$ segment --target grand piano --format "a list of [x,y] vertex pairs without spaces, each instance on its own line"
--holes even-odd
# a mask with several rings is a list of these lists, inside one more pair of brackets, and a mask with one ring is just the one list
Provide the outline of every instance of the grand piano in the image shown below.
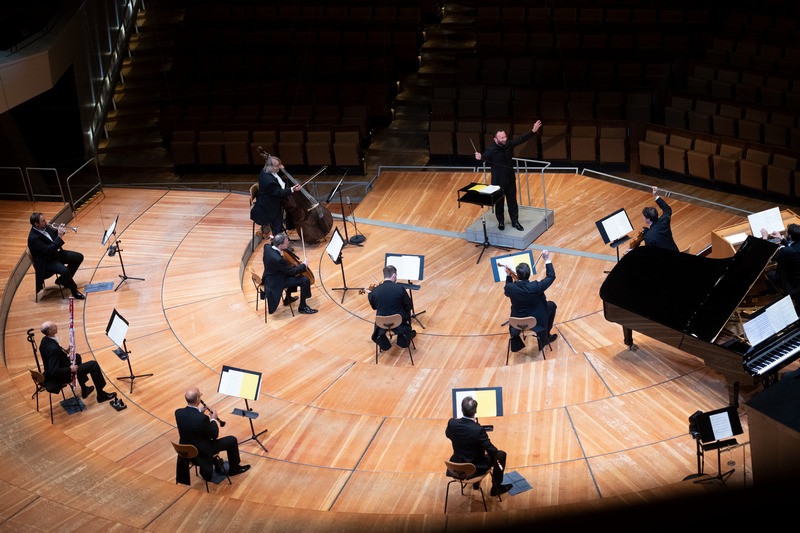
[[699,357],[711,368],[722,374],[726,379],[732,404],[738,405],[737,391],[739,386],[767,385],[780,369],[800,357],[800,320],[755,346],[750,346],[744,337],[729,327],[741,320],[740,307],[760,278],[779,246],[766,240],[749,236],[732,257],[716,259],[644,246],[633,250],[622,258],[609,273],[600,290],[606,320],[623,325],[624,343],[633,348],[632,330]]

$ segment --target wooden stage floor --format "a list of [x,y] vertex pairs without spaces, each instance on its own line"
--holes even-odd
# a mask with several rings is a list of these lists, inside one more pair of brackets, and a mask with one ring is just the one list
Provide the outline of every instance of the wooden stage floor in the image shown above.
[[[650,193],[574,174],[547,174],[548,208],[555,210],[555,224],[531,245],[537,257],[541,249],[551,249],[557,279],[546,295],[558,305],[555,330],[559,336],[544,360],[534,349],[514,354],[506,366],[508,302],[492,276],[489,257],[506,253],[490,247],[478,263],[479,249],[461,234],[480,213],[478,206],[457,205],[455,190],[481,177],[469,173],[383,173],[355,213],[365,244],[343,248],[344,273],[325,253],[326,242],[305,246],[316,280],[310,302],[320,313],[294,316],[283,306],[266,323],[247,269],[262,273],[261,247],[250,257],[249,196],[233,193],[109,188],[81,209],[72,223],[80,232],[67,234],[67,247],[85,254],[77,284],[120,283],[121,260],[107,255],[100,237],[117,214],[126,275],[133,276],[116,289],[93,292],[75,306],[77,348],[85,359],[96,359],[128,408],[120,413],[88,397],[85,412],[69,416],[55,404],[55,423],[51,428],[46,395],[37,414],[28,369],[36,366],[25,332],[49,319],[57,321],[63,345],[67,344],[67,304],[51,286],[35,304],[31,268],[11,301],[4,341],[5,374],[4,464],[16,466],[1,475],[6,524],[12,528],[61,505],[133,529],[168,530],[238,524],[243,529],[344,528],[402,528],[427,531],[521,521],[597,508],[604,501],[627,504],[716,491],[720,486],[681,481],[698,470],[695,443],[688,433],[688,416],[727,405],[726,383],[699,359],[637,335],[638,352],[623,346],[621,327],[604,320],[598,289],[617,258],[596,232],[595,221],[624,206],[637,228],[642,207],[653,204]],[[267,451],[252,439],[240,446],[251,471],[212,488],[210,496],[193,476],[193,487],[174,486],[174,409],[184,406],[183,390],[196,384],[227,423],[223,431],[244,440],[253,435],[247,420],[231,413],[245,401],[216,392],[223,365],[260,372],[263,377],[254,429]],[[508,470],[520,473],[533,489],[506,498],[486,498],[492,512],[484,516],[479,493],[461,495],[453,487],[446,516],[444,463],[451,451],[443,430],[451,413],[451,389],[467,387],[502,387],[504,416],[480,421],[495,426],[491,441],[508,452]],[[375,358],[370,336],[374,313],[358,290],[380,279],[385,253],[424,254],[425,275],[413,297],[420,321],[413,364],[397,346]],[[742,220],[729,212],[671,199],[674,233],[679,247],[698,249],[708,243],[710,230]],[[5,202],[2,217],[8,232],[1,263],[3,283],[25,250],[30,210],[41,210],[50,218],[61,205]],[[130,392],[127,365],[116,356],[105,328],[114,309],[130,323],[126,340],[134,373],[154,375],[136,379]],[[728,489],[752,485],[748,445],[725,451],[724,460],[736,463]],[[747,416],[743,408],[741,443],[748,443]],[[706,461],[706,471],[716,475],[716,461]],[[541,196],[532,181],[532,198]]]

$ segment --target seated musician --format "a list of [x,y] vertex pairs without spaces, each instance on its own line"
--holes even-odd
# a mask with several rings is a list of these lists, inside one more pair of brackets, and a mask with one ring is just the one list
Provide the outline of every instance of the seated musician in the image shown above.
[[[513,277],[511,271],[507,267],[507,275],[504,293],[511,301],[511,316],[518,318],[533,316],[537,322],[534,330],[538,338],[538,347],[540,351],[545,344],[553,342],[557,339],[557,334],[550,334],[554,321],[557,307],[553,301],[547,300],[545,292],[555,280],[555,272],[551,260],[551,253],[547,250],[542,250],[542,256],[545,261],[546,276],[540,281],[530,281],[531,269],[527,263],[517,264],[516,271],[517,282]],[[526,346],[520,337],[521,331],[509,325],[509,332],[511,336],[511,350],[516,353]]]
[[263,255],[264,269],[263,279],[265,290],[265,296],[268,303],[268,310],[270,314],[276,310],[283,290],[288,287],[287,295],[283,302],[285,306],[298,299],[291,295],[296,287],[300,287],[300,293],[299,312],[303,314],[313,314],[318,312],[307,305],[307,299],[311,297],[310,279],[302,274],[308,270],[308,259],[294,264],[287,259],[284,253],[288,248],[289,240],[285,233],[279,233],[273,237],[272,246],[265,246]]
[[[675,251],[679,251],[672,234],[671,229],[671,221],[672,209],[658,193],[658,188],[653,185],[652,192],[656,203],[663,213],[659,216],[656,209],[650,206],[646,207],[642,210],[645,226],[640,233],[645,245],[651,247],[657,247]],[[626,251],[626,253],[639,244],[642,241],[637,237]]]
[[259,175],[259,188],[255,203],[251,209],[251,220],[262,226],[262,232],[264,232],[264,226],[269,226],[273,236],[277,235],[284,230],[284,211],[282,201],[301,188],[299,184],[290,187],[279,175],[280,169],[284,168],[279,158],[267,154],[265,164]]
[[[396,314],[400,314],[402,318],[401,324],[391,330],[397,335],[397,345],[402,348],[408,347],[411,339],[416,336],[416,332],[412,328],[410,322],[411,318],[412,304],[410,297],[404,287],[396,283],[397,277],[397,270],[393,265],[388,265],[383,268],[384,281],[372,289],[368,294],[368,300],[372,308],[376,310],[376,314],[380,316],[388,316]],[[382,351],[390,349],[392,345],[386,335],[387,331],[375,325],[371,340],[377,343]]]
[[766,271],[767,279],[779,293],[791,295],[796,308],[800,302],[800,224],[789,224],[786,231],[787,235],[784,239],[779,232],[768,233],[765,229],[761,229],[761,236],[766,239],[773,240],[778,240],[781,246],[773,256],[773,260],[776,264],[776,269]]

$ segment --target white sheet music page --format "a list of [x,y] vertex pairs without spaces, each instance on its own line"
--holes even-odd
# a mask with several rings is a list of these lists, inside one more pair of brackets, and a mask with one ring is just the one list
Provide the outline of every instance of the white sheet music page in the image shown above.
[[785,231],[784,224],[778,206],[764,211],[748,215],[748,220],[750,224],[752,236],[760,237],[762,228],[767,230],[768,234],[777,231]]
[[785,297],[771,305],[762,313],[743,324],[747,339],[751,346],[755,346],[798,320],[798,316],[795,309],[790,296]]
[[603,227],[611,243],[625,236],[633,230],[631,223],[625,211],[620,211],[619,213],[602,221]]
[[728,412],[723,412],[708,416],[709,417],[715,441],[733,437],[733,430],[730,422],[730,418]]

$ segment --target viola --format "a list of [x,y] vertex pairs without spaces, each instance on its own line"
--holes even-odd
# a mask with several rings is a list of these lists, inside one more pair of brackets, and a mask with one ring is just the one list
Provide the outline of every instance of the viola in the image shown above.
[[376,288],[378,284],[372,284],[367,288],[360,288],[358,294],[366,294],[371,292]]

